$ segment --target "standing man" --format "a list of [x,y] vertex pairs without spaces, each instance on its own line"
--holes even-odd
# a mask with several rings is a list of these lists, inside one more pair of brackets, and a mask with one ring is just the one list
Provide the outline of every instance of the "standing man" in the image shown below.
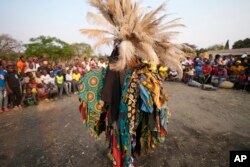
[[25,72],[26,64],[23,56],[20,56],[20,58],[18,62],[17,63],[18,73],[21,74],[19,73],[24,73]]
[[8,102],[8,98],[6,88],[5,77],[7,73],[6,69],[5,71],[2,64],[0,61],[0,113],[4,112],[9,111],[7,107]]
[[21,87],[20,80],[18,75],[14,69],[12,65],[8,65],[7,69],[7,73],[8,72],[6,76],[7,88],[10,98],[10,99],[13,104],[14,109],[22,108],[21,107],[21,98],[22,100]]

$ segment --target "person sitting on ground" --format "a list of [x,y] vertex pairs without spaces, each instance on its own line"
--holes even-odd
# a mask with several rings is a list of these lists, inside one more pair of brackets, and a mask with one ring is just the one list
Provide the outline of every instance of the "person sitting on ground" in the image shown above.
[[38,97],[37,84],[35,80],[35,78],[31,78],[30,81],[29,85],[30,85],[32,92],[36,98],[38,102]]
[[239,79],[238,81],[240,73],[246,69],[241,65],[241,61],[239,60],[238,60],[234,63],[236,64],[232,66],[230,70],[231,70],[232,74],[231,79],[234,83],[239,82]]
[[44,85],[40,83],[40,84],[37,85],[38,99],[38,101],[40,101],[44,100],[48,98],[48,92],[44,86]]
[[189,81],[193,81],[194,80],[195,70],[193,66],[189,66],[188,71],[188,73]]
[[63,92],[64,89],[66,93],[69,97],[69,94],[65,86],[64,81],[65,83],[64,78],[61,70],[58,75],[56,77],[56,83],[58,87],[59,91],[59,96],[61,99]]
[[37,99],[36,94],[33,93],[32,90],[33,89],[31,84],[27,84],[23,93],[23,98],[22,96],[21,104],[25,107],[30,106],[35,104],[36,105],[38,104],[38,100]]
[[195,68],[195,75],[196,81],[201,82],[202,69],[201,64],[197,64],[197,66]]
[[218,87],[223,81],[227,80],[228,77],[227,70],[224,65],[219,65],[218,68]]
[[211,63],[207,60],[206,59],[205,64],[202,68],[203,80],[204,85],[205,84],[209,84],[211,81],[211,76],[212,68],[209,64]]
[[237,81],[239,81],[235,83],[235,88],[239,90],[242,90],[246,89],[247,84],[248,80],[248,78],[245,73],[245,71],[241,71],[239,76],[238,77]]
[[51,83],[49,83],[48,88],[48,98],[51,100],[56,100],[58,95],[58,89],[56,85]]

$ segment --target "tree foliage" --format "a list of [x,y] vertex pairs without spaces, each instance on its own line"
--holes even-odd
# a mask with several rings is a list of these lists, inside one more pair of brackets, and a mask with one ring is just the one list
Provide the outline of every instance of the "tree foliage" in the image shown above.
[[29,43],[25,45],[26,49],[26,51],[25,52],[27,56],[34,56],[41,57],[45,54],[49,56],[47,57],[52,60],[63,59],[61,60],[66,60],[72,58],[74,53],[72,47],[67,43],[61,40],[54,37],[44,36],[40,36],[36,38],[31,38]]
[[1,36],[0,34],[0,58],[16,59],[18,56],[18,55],[22,50],[22,43],[19,41],[6,34],[2,34]]
[[241,40],[236,41],[233,45],[233,49],[248,48],[250,48],[250,38],[245,38],[247,39]]
[[229,41],[228,39],[225,45],[224,49],[230,49],[229,46]]
[[214,44],[216,45],[213,45],[207,48],[208,51],[219,50],[223,50],[224,49],[224,45],[218,44]]
[[85,43],[75,43],[70,46],[72,47],[74,56],[81,57],[91,57],[93,53],[93,51],[90,45]]
[[221,50],[225,49],[224,45],[218,44],[216,44],[211,46],[207,48],[205,48],[197,49],[196,51],[198,55],[205,52],[210,51],[217,50]]

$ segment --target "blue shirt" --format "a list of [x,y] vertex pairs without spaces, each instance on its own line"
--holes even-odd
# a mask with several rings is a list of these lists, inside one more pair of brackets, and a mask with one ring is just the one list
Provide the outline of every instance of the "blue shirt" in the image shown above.
[[0,73],[0,88],[6,87],[5,86],[5,77],[7,73],[5,70],[1,70]]
[[196,74],[200,74],[202,71],[202,67],[198,66],[196,66],[195,69]]

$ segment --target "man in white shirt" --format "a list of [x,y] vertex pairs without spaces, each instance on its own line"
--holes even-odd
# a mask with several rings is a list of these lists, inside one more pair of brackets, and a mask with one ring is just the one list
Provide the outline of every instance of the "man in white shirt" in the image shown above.
[[66,80],[65,84],[68,89],[68,92],[71,93],[72,91],[72,81],[73,79],[72,74],[70,70],[67,70],[67,72],[65,76]]
[[43,75],[41,77],[42,82],[46,88],[48,88],[48,84],[49,84],[51,76],[50,78],[50,76],[45,69],[43,72]]
[[98,61],[98,66],[101,68],[106,68],[107,66],[103,59],[104,58],[100,58],[99,63]]

